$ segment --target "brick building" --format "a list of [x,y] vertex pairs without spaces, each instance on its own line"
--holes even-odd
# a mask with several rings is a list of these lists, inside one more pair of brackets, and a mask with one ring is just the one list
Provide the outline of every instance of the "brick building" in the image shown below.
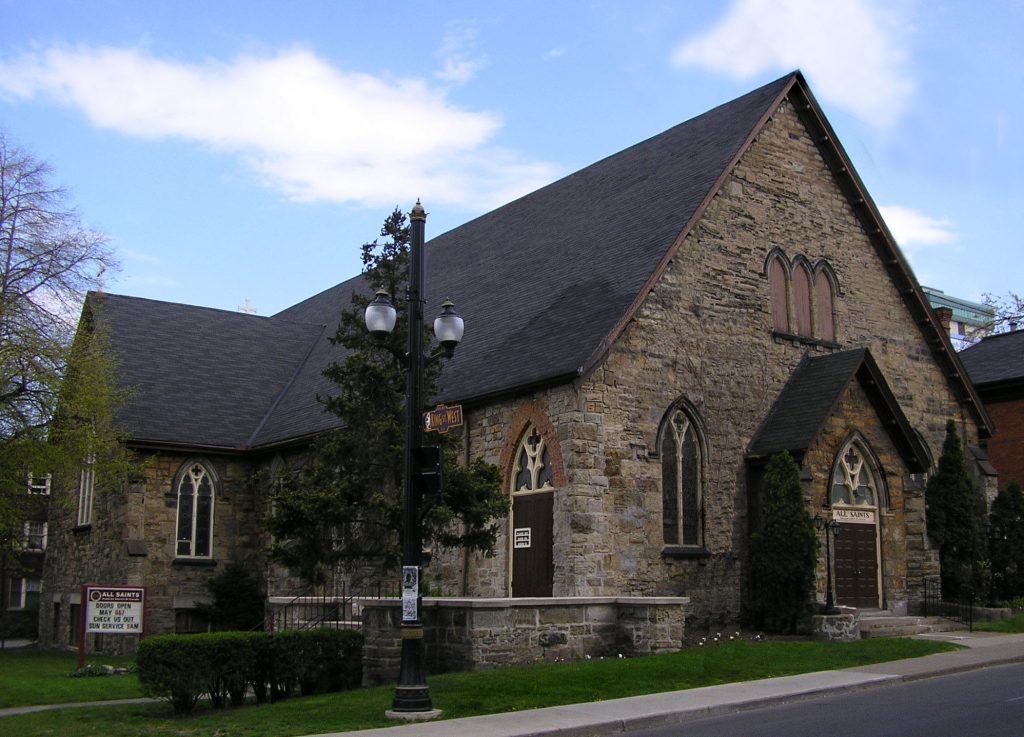
[[1000,488],[1013,480],[1024,485],[1024,331],[1018,329],[1010,332],[988,336],[959,354],[994,425],[994,431],[987,447],[989,460],[999,475]]
[[[431,575],[444,595],[476,597],[689,597],[688,626],[733,622],[741,615],[749,533],[757,512],[760,471],[770,454],[787,449],[801,464],[809,511],[836,518],[845,528],[835,551],[838,602],[904,612],[939,569],[926,533],[923,482],[941,448],[946,420],[955,417],[969,446],[990,434],[990,422],[919,285],[801,75],[796,72],[599,162],[429,241],[426,248],[430,296],[452,297],[469,325],[458,355],[443,370],[441,400],[464,405],[464,453],[500,464],[513,503],[494,557],[435,550]],[[359,276],[273,316],[262,317],[111,295],[92,295],[87,306],[107,325],[125,383],[136,389],[125,417],[135,449],[150,458],[143,480],[94,496],[88,516],[70,511],[51,521],[53,544],[44,581],[43,635],[63,643],[78,584],[86,581],[148,586],[151,631],[185,630],[205,582],[223,560],[240,559],[264,566],[266,491],[250,481],[252,468],[284,467],[305,442],[330,424],[315,398],[331,390],[320,371],[340,350],[326,340],[354,290],[371,291]],[[819,594],[824,594],[824,559],[819,565]]]

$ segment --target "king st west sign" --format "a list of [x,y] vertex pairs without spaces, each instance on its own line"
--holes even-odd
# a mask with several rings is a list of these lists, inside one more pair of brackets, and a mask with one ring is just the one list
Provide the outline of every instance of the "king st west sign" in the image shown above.
[[440,404],[433,409],[423,414],[423,423],[424,431],[429,432],[437,432],[441,434],[447,433],[450,428],[463,426],[463,407],[459,405],[448,407],[446,405]]

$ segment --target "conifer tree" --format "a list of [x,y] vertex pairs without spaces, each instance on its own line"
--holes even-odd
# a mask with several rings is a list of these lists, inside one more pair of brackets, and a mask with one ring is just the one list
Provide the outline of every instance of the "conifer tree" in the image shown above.
[[981,584],[981,568],[984,558],[984,541],[979,513],[979,496],[971,482],[955,422],[948,420],[946,434],[936,473],[929,479],[926,490],[928,535],[939,548],[943,598],[958,599],[973,595],[975,587]]
[[750,612],[756,625],[770,631],[794,632],[803,618],[808,614],[814,588],[814,573],[817,560],[818,542],[812,519],[808,513],[800,482],[798,465],[786,451],[772,456],[765,470],[763,480],[763,503],[756,531],[752,535],[750,547],[750,565],[751,589]]
[[1004,602],[1024,595],[1024,492],[1018,482],[1012,482],[1003,488],[993,502],[989,518],[990,530],[990,542],[989,557],[993,579],[993,594],[996,599]]
[[[307,465],[278,481],[268,526],[275,539],[271,555],[311,583],[322,583],[330,571],[339,566],[351,575],[394,571],[399,561],[404,479],[405,370],[408,322],[405,296],[409,261],[410,232],[406,215],[397,209],[385,220],[380,233],[383,239],[362,246],[365,292],[354,292],[350,308],[343,310],[333,342],[347,349],[344,359],[325,368],[324,374],[332,383],[332,395],[320,398],[326,409],[337,417],[341,426],[316,439]],[[431,436],[430,443],[442,446],[444,457],[444,491],[442,499],[423,505],[421,527],[424,545],[468,548],[490,554],[496,541],[499,523],[508,509],[508,496],[502,493],[500,469],[479,459],[466,464],[458,462],[456,433]],[[382,346],[367,331],[362,316],[375,288],[382,288],[393,296],[399,321]],[[431,361],[424,370],[423,397],[436,396],[441,363]],[[424,324],[424,346],[431,345],[429,329]]]

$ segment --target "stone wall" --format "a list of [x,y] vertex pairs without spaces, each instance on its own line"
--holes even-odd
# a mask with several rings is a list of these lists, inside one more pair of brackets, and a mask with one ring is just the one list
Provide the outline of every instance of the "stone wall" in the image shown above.
[[[154,452],[143,457],[139,477],[119,489],[96,487],[92,525],[77,527],[77,487],[69,483],[54,489],[51,504],[50,539],[42,587],[40,619],[40,641],[43,646],[65,646],[73,642],[72,605],[77,608],[82,584],[145,586],[147,591],[145,633],[163,634],[176,632],[176,615],[193,609],[196,603],[208,601],[207,582],[219,571],[219,563],[237,559],[262,568],[266,541],[262,527],[264,502],[257,499],[249,484],[250,470],[248,463],[232,458]],[[185,559],[175,557],[177,499],[172,482],[181,465],[198,457],[207,462],[218,476],[214,510],[213,556],[209,559]],[[136,643],[134,637],[90,636],[86,646],[108,652],[131,651]]]
[[[480,670],[531,663],[578,660],[590,657],[628,657],[680,650],[683,643],[687,598],[584,597],[540,599],[423,599],[425,657],[428,672]],[[401,650],[400,629],[401,606],[399,600],[370,600],[362,602],[364,645],[363,670],[364,686],[392,683],[397,679]]]

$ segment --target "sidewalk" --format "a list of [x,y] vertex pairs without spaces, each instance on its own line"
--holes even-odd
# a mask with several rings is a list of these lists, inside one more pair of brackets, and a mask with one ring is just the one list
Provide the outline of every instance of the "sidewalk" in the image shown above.
[[968,646],[965,650],[835,671],[829,671],[621,699],[452,720],[412,724],[386,728],[322,735],[316,737],[450,737],[454,735],[471,735],[478,737],[585,737],[661,726],[753,707],[811,697],[839,689],[876,687],[897,682],[931,677],[1007,663],[1024,662],[1024,635],[1003,635],[984,633],[953,632],[920,636],[925,639],[938,639]]

